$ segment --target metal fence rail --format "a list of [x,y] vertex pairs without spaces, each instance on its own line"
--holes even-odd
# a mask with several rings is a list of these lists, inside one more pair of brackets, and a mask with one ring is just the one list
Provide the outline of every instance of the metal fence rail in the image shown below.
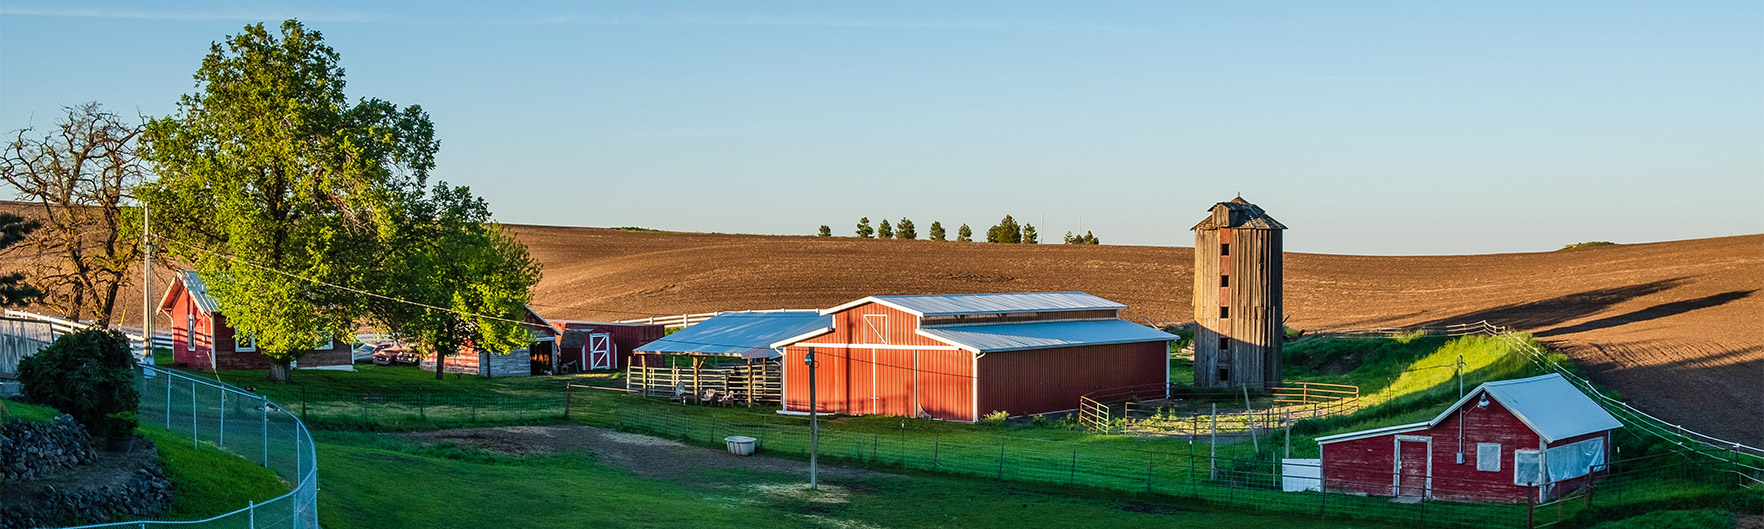
[[121,527],[139,528],[169,526],[201,528],[317,529],[317,459],[311,434],[297,416],[261,396],[230,385],[151,366],[139,366],[137,371],[141,400],[138,412],[141,422],[161,425],[174,432],[189,436],[193,447],[206,445],[227,451],[272,470],[293,488],[288,494],[242,506],[238,510],[203,520],[183,521],[136,521],[80,526],[80,528]]

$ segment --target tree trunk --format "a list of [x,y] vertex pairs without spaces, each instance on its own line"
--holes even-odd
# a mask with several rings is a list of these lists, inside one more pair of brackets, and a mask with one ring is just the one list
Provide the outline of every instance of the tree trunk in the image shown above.
[[273,382],[286,383],[292,383],[291,374],[291,360],[275,359],[270,359],[269,375],[268,379]]
[[436,351],[435,379],[439,381],[444,379],[444,361],[445,357],[437,346]]

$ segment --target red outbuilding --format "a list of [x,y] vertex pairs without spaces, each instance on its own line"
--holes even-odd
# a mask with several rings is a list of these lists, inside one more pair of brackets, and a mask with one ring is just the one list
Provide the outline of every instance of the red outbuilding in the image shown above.
[[[184,270],[179,272],[159,304],[158,310],[169,315],[172,321],[174,360],[197,369],[268,369],[268,358],[257,352],[255,340],[229,326],[218,302],[207,293],[205,285],[195,271]],[[351,366],[353,360],[349,342],[314,333],[314,348],[296,362],[297,367]]]
[[[557,366],[555,372],[562,373],[607,369],[622,369],[638,363],[631,358],[637,347],[662,338],[666,334],[664,325],[658,324],[551,320],[552,326],[559,332],[555,362]],[[659,362],[659,355],[653,355],[647,365],[654,365]]]
[[1080,292],[883,296],[865,298],[820,312],[830,317],[830,326],[773,344],[782,354],[785,412],[809,412],[809,368],[803,359],[814,349],[816,406],[820,412],[914,416],[959,421],[974,421],[998,411],[1014,416],[1074,410],[1081,395],[1104,389],[1163,384],[1168,381],[1168,333],[1119,319],[1125,305]]
[[1534,489],[1538,502],[1563,497],[1581,488],[1611,459],[1611,431],[1623,425],[1558,373],[1528,378],[1484,383],[1429,421],[1317,438],[1325,487],[1330,492],[1467,501],[1523,502]]

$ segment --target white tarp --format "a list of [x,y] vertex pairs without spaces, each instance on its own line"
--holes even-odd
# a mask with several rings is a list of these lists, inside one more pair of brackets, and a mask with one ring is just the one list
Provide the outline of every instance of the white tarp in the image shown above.
[[1283,487],[1283,492],[1314,491],[1320,491],[1322,474],[1321,459],[1282,459]]
[[1594,467],[1603,465],[1605,461],[1604,438],[1596,438],[1547,449],[1545,456],[1547,471],[1547,481],[1555,482],[1588,475]]

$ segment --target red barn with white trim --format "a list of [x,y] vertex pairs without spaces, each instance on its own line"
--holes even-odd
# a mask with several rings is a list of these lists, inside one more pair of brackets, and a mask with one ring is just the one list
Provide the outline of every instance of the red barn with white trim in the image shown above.
[[[178,273],[159,304],[158,311],[170,315],[172,322],[174,360],[196,369],[268,369],[268,358],[257,352],[255,341],[246,336],[241,336],[229,325],[217,301],[207,293],[205,285],[195,271],[185,270]],[[314,332],[315,347],[297,361],[298,367],[352,366],[352,353],[349,342],[321,336]]]
[[1080,395],[1104,389],[1161,384],[1168,382],[1168,343],[1175,336],[1118,318],[1125,305],[1080,292],[872,296],[823,311],[831,325],[772,345],[783,352],[784,411],[809,412],[808,369],[803,360],[811,347],[816,351],[816,406],[820,412],[914,416],[972,422],[999,410],[1013,416],[1075,410]]
[[1523,502],[1534,485],[1540,502],[1568,495],[1586,484],[1594,473],[1602,470],[1612,454],[1611,431],[1623,425],[1558,373],[1528,378],[1484,383],[1430,421],[1316,438],[1321,450],[1323,477],[1327,491],[1466,501]]

